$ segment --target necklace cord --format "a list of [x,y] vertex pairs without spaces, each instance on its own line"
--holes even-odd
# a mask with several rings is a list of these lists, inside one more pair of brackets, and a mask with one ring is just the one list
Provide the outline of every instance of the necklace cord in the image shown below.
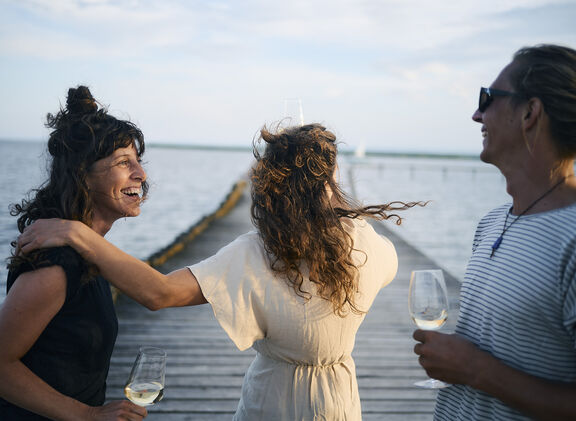
[[563,183],[564,183],[567,177],[563,177],[563,178],[535,200],[522,212],[516,217],[507,228],[507,220],[513,208],[512,205],[506,214],[506,216],[501,234],[492,245],[492,250],[490,256],[491,259],[495,252],[500,246],[503,240],[504,235],[514,224],[517,221],[538,203]]

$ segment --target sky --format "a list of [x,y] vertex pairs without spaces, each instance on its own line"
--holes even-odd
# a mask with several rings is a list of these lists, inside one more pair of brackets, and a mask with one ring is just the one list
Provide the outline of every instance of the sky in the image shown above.
[[45,115],[64,105],[68,88],[82,84],[89,86],[94,96],[116,117],[132,121],[142,129],[148,143],[184,144],[249,147],[263,125],[274,127],[300,101],[305,123],[319,122],[335,133],[345,148],[364,148],[369,151],[453,154],[479,154],[481,147],[480,125],[472,121],[480,86],[489,86],[519,47],[545,43],[556,43],[576,48],[576,0],[222,0],[0,0],[0,139],[46,140]]

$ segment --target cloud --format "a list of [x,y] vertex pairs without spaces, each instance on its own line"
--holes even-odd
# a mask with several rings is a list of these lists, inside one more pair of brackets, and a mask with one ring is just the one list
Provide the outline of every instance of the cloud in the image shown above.
[[[40,132],[42,116],[57,105],[70,85],[88,83],[97,97],[134,117],[153,139],[227,143],[251,137],[259,125],[282,118],[283,98],[301,97],[306,119],[322,121],[336,129],[351,143],[360,138],[365,144],[383,147],[383,139],[402,139],[402,148],[429,148],[432,143],[423,141],[433,133],[443,133],[433,145],[440,150],[477,148],[475,141],[468,145],[460,140],[477,134],[469,119],[475,105],[478,86],[490,83],[519,46],[541,42],[565,42],[576,46],[576,31],[570,17],[575,15],[576,6],[570,1],[518,0],[485,0],[481,6],[471,1],[387,0],[224,0],[202,1],[170,0],[0,0],[0,73],[4,103],[0,105],[0,137],[17,136]],[[35,103],[23,99],[35,97]]]
[[[25,0],[10,8],[18,15],[27,14],[31,17],[19,32],[14,25],[3,31],[2,50],[10,49],[11,53],[35,54],[44,58],[49,50],[59,57],[95,54],[114,57],[144,54],[151,49],[198,46],[198,50],[232,46],[242,49],[243,45],[267,46],[271,51],[275,42],[289,41],[323,45],[337,45],[344,49],[357,48],[391,48],[395,50],[407,49],[417,51],[441,46],[455,39],[472,37],[484,28],[506,25],[506,20],[516,11],[563,3],[537,0],[509,1],[484,1],[482,9],[470,2],[451,1],[431,3],[427,0],[313,1],[273,1],[267,0],[236,2],[188,2],[172,0],[125,1],[87,0]],[[50,48],[53,43],[59,48]]]

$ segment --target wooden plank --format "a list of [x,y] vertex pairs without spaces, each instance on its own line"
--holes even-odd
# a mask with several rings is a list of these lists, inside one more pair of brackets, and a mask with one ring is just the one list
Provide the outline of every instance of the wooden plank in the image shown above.
[[[181,399],[233,399],[238,400],[240,397],[240,388],[236,385],[232,385],[204,386],[206,387],[184,385],[176,386],[173,384],[169,384],[166,391],[164,400]],[[436,396],[436,391],[419,389],[410,386],[403,388],[394,385],[394,387],[377,387],[361,389],[363,402],[367,402],[371,400],[384,400],[411,401],[413,400],[426,401],[434,400]],[[115,387],[108,391],[108,397],[111,399],[123,399],[122,385]]]
[[[230,421],[232,417],[232,414],[222,413],[201,414],[179,413],[152,413],[145,419],[148,421],[162,421],[166,420],[175,421]],[[385,414],[385,419],[381,413],[363,413],[363,421],[391,421],[430,421],[431,417],[428,413],[424,414],[408,414],[404,413],[396,414],[393,413]]]

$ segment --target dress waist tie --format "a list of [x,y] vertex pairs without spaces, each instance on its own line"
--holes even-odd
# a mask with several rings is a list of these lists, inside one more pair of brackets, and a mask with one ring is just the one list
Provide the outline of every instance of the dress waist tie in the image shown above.
[[306,362],[300,361],[296,361],[284,359],[264,353],[257,349],[257,356],[263,358],[271,360],[275,362],[283,363],[288,365],[292,365],[298,367],[310,367],[323,369],[327,368],[331,368],[335,366],[345,364],[351,362],[352,360],[351,356],[349,355],[342,356],[339,360],[330,363],[322,364],[317,364]]

